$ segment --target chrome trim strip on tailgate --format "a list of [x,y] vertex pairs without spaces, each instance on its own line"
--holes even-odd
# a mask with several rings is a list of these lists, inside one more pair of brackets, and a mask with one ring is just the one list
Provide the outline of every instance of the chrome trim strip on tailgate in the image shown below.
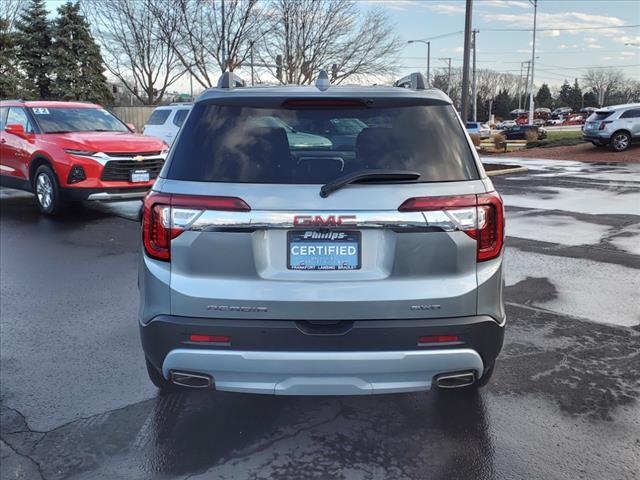
[[[388,211],[323,211],[305,212],[271,211],[228,212],[206,210],[189,225],[188,230],[197,231],[264,229],[290,229],[294,228],[303,229],[334,228],[347,229],[351,228],[368,229],[420,230],[440,230],[449,232],[459,230],[458,225],[443,211],[412,212]],[[295,224],[294,219],[297,215],[310,215],[324,218],[350,217],[349,221],[344,223],[339,222],[318,224]]]

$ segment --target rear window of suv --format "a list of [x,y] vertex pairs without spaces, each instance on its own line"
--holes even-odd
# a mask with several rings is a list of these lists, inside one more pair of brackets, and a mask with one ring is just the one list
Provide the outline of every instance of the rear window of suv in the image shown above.
[[147,119],[146,125],[163,125],[171,113],[171,109],[155,109],[152,113],[148,120]]
[[612,115],[613,111],[596,111],[589,120],[596,121],[600,121],[605,119]]
[[[419,182],[459,181],[477,179],[478,173],[468,141],[454,110],[450,105],[426,105],[387,107],[269,108],[202,103],[195,105],[172,152],[164,176],[170,179],[190,181],[249,183],[304,184],[326,183],[342,175],[365,169],[408,170],[420,173]],[[337,131],[336,125],[349,125]]]

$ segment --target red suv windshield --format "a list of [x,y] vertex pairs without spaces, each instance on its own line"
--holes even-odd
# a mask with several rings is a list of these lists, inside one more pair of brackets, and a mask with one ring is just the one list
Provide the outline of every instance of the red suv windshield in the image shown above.
[[88,131],[107,132],[129,132],[128,128],[119,120],[106,110],[95,108],[44,108],[32,107],[31,110],[35,118],[43,133],[90,132]]

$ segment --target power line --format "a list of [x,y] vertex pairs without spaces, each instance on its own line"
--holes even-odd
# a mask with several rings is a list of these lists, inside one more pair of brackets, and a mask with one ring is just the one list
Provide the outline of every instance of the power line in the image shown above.
[[[594,30],[614,29],[629,28],[635,28],[640,27],[640,24],[635,24],[631,25],[608,26],[590,27],[578,27],[556,28],[537,28],[536,31],[571,31]],[[534,29],[526,28],[481,28],[481,31],[511,32],[532,32]]]
[[540,65],[556,69],[563,70],[581,70],[601,68],[606,68],[604,69],[613,68],[623,68],[640,67],[640,64],[619,65],[597,66],[593,66],[571,67],[563,67],[559,66],[540,63]]

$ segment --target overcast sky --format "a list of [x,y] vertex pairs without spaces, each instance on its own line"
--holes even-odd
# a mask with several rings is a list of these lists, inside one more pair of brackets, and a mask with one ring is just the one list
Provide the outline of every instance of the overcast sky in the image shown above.
[[[582,76],[589,67],[611,66],[620,68],[629,77],[640,79],[640,47],[624,45],[628,43],[640,44],[640,28],[610,28],[625,25],[640,24],[640,0],[538,0],[538,28],[546,31],[538,31],[536,47],[537,54],[535,80],[537,85],[546,82],[558,87],[565,78],[571,81]],[[531,58],[532,31],[504,32],[490,29],[531,29],[533,25],[533,8],[528,0],[474,0],[473,26],[480,31],[477,36],[478,47],[477,58],[478,67],[519,74],[521,62]],[[414,39],[425,39],[456,32],[460,33],[433,40],[431,46],[431,68],[447,65],[440,57],[452,57],[452,66],[461,66],[465,7],[465,0],[358,0],[362,9],[379,7],[387,10],[403,41]],[[400,53],[400,76],[418,70],[426,70],[426,46],[422,44],[407,45]],[[64,0],[47,0],[47,7],[52,14]],[[177,89],[187,90],[188,80],[179,81]],[[599,29],[581,30],[560,30],[570,28],[594,28]]]

